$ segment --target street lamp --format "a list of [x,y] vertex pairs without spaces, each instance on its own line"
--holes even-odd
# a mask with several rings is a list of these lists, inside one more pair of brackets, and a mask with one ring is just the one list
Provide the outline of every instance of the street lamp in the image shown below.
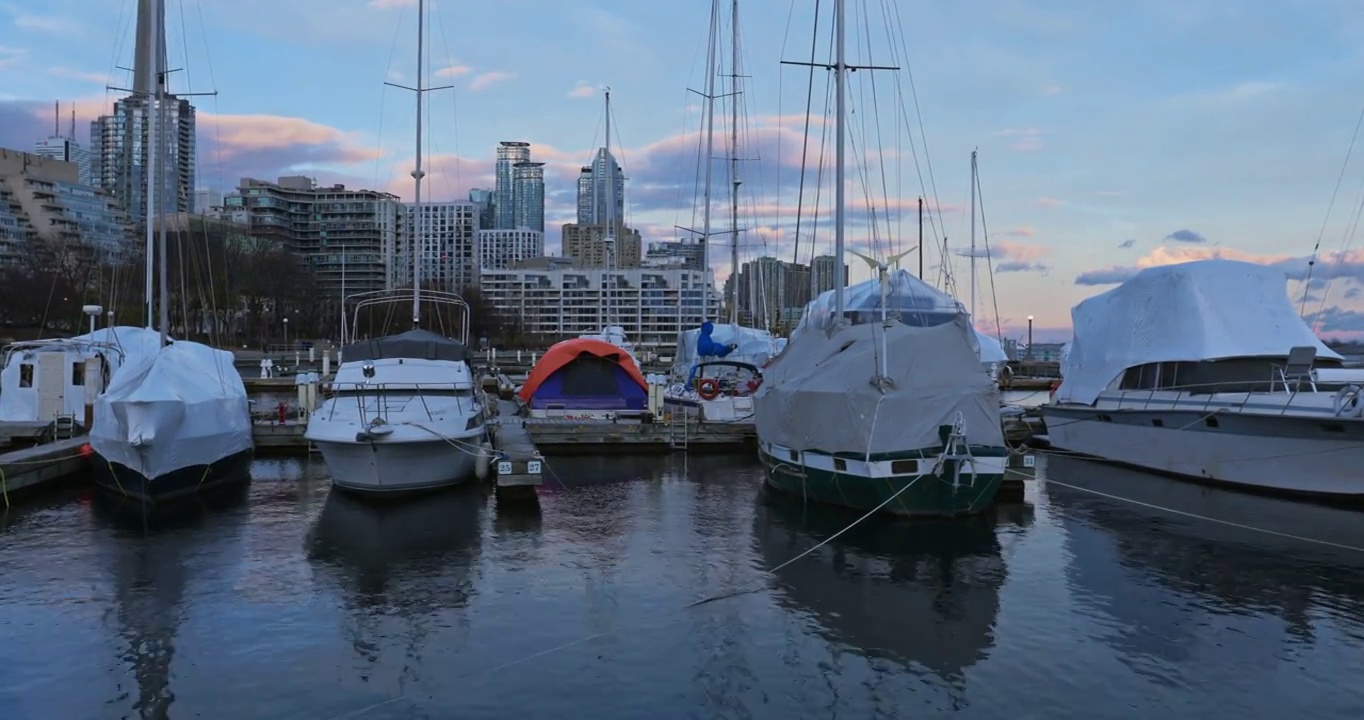
[[287,349],[289,344],[288,335],[288,325],[289,321],[288,317],[283,318],[284,336],[284,343]]
[[1027,317],[1028,325],[1028,333],[1026,359],[1031,360],[1033,356],[1033,326],[1034,316],[1030,315]]

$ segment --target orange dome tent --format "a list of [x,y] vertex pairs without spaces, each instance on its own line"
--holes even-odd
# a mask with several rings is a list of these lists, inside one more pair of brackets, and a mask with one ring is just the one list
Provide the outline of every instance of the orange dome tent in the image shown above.
[[532,369],[518,396],[532,409],[554,404],[573,409],[644,409],[647,403],[647,383],[633,359],[621,348],[605,341],[588,338],[577,338],[558,343],[551,347]]

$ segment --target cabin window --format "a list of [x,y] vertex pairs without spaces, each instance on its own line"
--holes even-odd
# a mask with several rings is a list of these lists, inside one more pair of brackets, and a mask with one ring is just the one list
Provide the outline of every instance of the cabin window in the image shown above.
[[833,462],[834,468],[837,471],[846,471],[846,460],[836,458]]
[[891,472],[897,475],[915,473],[917,469],[918,464],[916,460],[896,460],[891,462]]
[[1164,427],[1163,419],[1153,419],[1151,422],[1154,427]]
[[33,387],[34,365],[30,363],[21,363],[20,368],[19,388],[29,388]]
[[83,386],[85,383],[85,366],[83,362],[72,362],[71,383],[72,386]]

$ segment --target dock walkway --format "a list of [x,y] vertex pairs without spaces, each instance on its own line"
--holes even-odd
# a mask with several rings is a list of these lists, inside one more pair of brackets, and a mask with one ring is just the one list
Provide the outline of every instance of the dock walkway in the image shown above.
[[509,400],[497,400],[498,416],[491,422],[492,438],[497,454],[493,464],[496,488],[500,497],[511,497],[527,494],[534,496],[536,489],[543,484],[543,458],[517,414],[514,402]]

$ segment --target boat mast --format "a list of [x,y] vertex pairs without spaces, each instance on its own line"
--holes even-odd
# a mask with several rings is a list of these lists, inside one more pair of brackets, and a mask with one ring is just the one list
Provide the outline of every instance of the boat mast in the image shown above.
[[603,333],[611,324],[614,293],[613,271],[616,263],[615,252],[615,219],[614,215],[615,193],[614,159],[611,154],[611,131],[610,90],[608,86],[605,90],[605,143],[603,160],[606,167],[606,186],[604,191],[606,210],[606,227],[604,233],[603,243],[607,252],[605,281],[607,294],[606,303],[606,321],[603,328]]
[[424,0],[418,0],[417,23],[417,73],[415,93],[416,99],[415,168],[411,174],[414,179],[413,225],[412,229],[413,279],[413,329],[420,327],[421,279],[420,272],[422,215],[421,200],[421,187],[424,174],[422,167],[422,130],[423,94],[424,14]]
[[730,323],[738,326],[738,311],[737,307],[738,240],[739,233],[738,216],[739,189],[741,182],[738,176],[738,112],[740,92],[739,85],[739,63],[738,0],[732,0],[732,16],[731,20],[732,40],[731,81],[731,141],[730,146],[731,178],[732,182],[731,199],[731,276],[736,279],[731,283]]
[[[836,110],[835,126],[836,136],[835,199],[835,273],[840,275],[844,266],[845,245],[845,144],[846,76],[847,66],[845,60],[845,17],[846,5],[845,0],[835,0],[835,19],[836,55],[835,62]],[[835,281],[835,317],[837,322],[842,322],[844,315],[844,281],[838,277]]]
[[971,322],[973,327],[975,323],[976,285],[976,189],[977,151],[973,150],[971,154],[970,196],[971,208],[970,242],[969,263],[970,269],[969,298]]
[[704,161],[705,172],[703,196],[703,213],[701,247],[702,272],[708,275],[710,270],[709,257],[709,248],[711,233],[712,188],[715,102],[715,80],[719,70],[718,64],[719,0],[712,0],[706,73],[707,77],[705,94],[707,113],[707,122]]
[[144,195],[145,224],[144,303],[146,327],[151,330],[156,327],[154,298],[155,280],[155,236],[157,173],[159,154],[157,107],[160,99],[160,82],[163,56],[158,31],[162,11],[160,0],[143,0],[139,9],[136,60],[141,62],[134,80],[134,89],[142,94],[146,102],[147,143],[146,180]]

